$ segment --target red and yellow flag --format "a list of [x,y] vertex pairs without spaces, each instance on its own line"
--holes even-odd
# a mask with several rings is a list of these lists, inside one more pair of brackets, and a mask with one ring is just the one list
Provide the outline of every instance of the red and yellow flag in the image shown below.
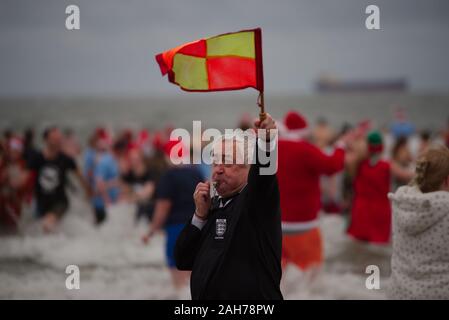
[[187,43],[157,55],[156,59],[163,75],[168,74],[169,81],[180,86],[185,91],[212,91],[235,90],[252,87],[263,93],[263,72],[262,61],[261,28],[250,30],[245,30],[237,32],[224,34]]

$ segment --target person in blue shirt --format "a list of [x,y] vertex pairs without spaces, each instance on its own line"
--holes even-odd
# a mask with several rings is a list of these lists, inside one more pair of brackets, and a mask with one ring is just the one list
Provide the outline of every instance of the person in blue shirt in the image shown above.
[[[176,241],[186,222],[190,219],[192,214],[195,210],[195,205],[192,195],[198,183],[202,182],[204,178],[197,166],[189,165],[174,165],[168,160],[171,166],[160,179],[157,184],[155,198],[156,198],[155,209],[151,225],[148,233],[143,236],[142,240],[147,243],[152,236],[159,230],[164,229],[166,236],[165,252],[167,264],[170,270],[174,287],[179,290],[186,284],[190,276],[190,272],[177,270],[174,255],[174,249]],[[170,155],[171,149],[179,142],[169,141],[164,148],[166,155]],[[182,157],[182,150],[178,156]]]
[[109,142],[105,139],[99,138],[96,143],[95,160],[92,170],[92,177],[94,188],[94,195],[92,200],[95,211],[95,221],[97,225],[101,224],[106,218],[107,212],[106,210],[109,205],[114,203],[118,200],[119,194],[119,171],[117,162],[109,150]]

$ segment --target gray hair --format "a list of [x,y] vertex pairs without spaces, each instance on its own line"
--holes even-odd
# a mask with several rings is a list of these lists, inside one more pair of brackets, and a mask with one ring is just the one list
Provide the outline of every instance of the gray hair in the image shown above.
[[[254,157],[254,150],[256,143],[256,135],[250,130],[244,131],[237,129],[230,133],[226,133],[216,138],[213,143],[211,151],[211,155],[213,163],[236,164],[244,164],[248,165],[253,163]],[[234,159],[234,149],[235,151],[235,155],[236,159]]]

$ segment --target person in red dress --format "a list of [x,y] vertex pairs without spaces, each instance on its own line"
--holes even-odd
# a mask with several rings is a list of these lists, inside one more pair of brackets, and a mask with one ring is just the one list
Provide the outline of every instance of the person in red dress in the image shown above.
[[368,156],[359,162],[356,171],[353,183],[354,194],[351,215],[351,221],[348,230],[349,235],[358,240],[381,244],[385,244],[390,241],[391,229],[391,206],[387,196],[390,190],[391,180],[392,176],[406,180],[411,178],[413,173],[403,169],[396,165],[380,158],[383,150],[383,140],[381,134],[375,131],[367,135],[368,152]]

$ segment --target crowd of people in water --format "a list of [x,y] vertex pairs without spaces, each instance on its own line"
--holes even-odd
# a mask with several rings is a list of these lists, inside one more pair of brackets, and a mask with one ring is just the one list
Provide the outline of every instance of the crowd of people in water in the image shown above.
[[[356,240],[386,246],[393,240],[398,239],[402,249],[407,253],[407,243],[413,243],[412,235],[403,236],[404,223],[395,227],[395,207],[402,211],[408,208],[401,201],[408,196],[401,187],[414,184],[423,193],[446,190],[444,184],[449,174],[449,120],[446,128],[419,129],[407,120],[404,110],[399,110],[389,127],[378,128],[369,120],[354,124],[344,124],[338,131],[322,116],[311,126],[304,115],[297,111],[291,111],[278,121],[279,136],[278,145],[278,177],[280,193],[283,238],[282,265],[293,264],[302,270],[318,270],[323,262],[323,248],[319,222],[320,214],[340,214],[347,217],[347,235]],[[33,128],[21,133],[6,129],[0,139],[0,224],[2,232],[12,233],[19,228],[22,211],[27,207],[31,208],[46,233],[57,232],[58,223],[69,209],[70,199],[65,189],[81,187],[92,209],[92,220],[99,226],[107,221],[110,206],[122,201],[134,203],[136,222],[143,220],[149,224],[148,232],[141,236],[146,243],[158,230],[166,233],[166,258],[175,287],[182,287],[189,274],[176,269],[173,252],[176,240],[184,225],[191,218],[195,208],[192,195],[198,182],[211,179],[211,164],[174,165],[169,157],[179,141],[170,140],[171,127],[156,131],[144,129],[115,132],[104,127],[94,129],[86,143],[82,143],[72,130],[51,126],[42,131],[42,148],[37,148]],[[403,255],[396,259],[393,251],[393,275],[398,286],[405,280]],[[251,122],[245,115],[237,126],[243,130],[252,127]],[[433,279],[432,286],[439,281],[448,281],[449,269],[444,277]],[[443,195],[442,210],[447,210],[447,193]],[[428,241],[439,242],[443,239],[431,236]],[[178,153],[180,157],[190,150],[180,149]],[[73,176],[79,181],[75,185]]]

